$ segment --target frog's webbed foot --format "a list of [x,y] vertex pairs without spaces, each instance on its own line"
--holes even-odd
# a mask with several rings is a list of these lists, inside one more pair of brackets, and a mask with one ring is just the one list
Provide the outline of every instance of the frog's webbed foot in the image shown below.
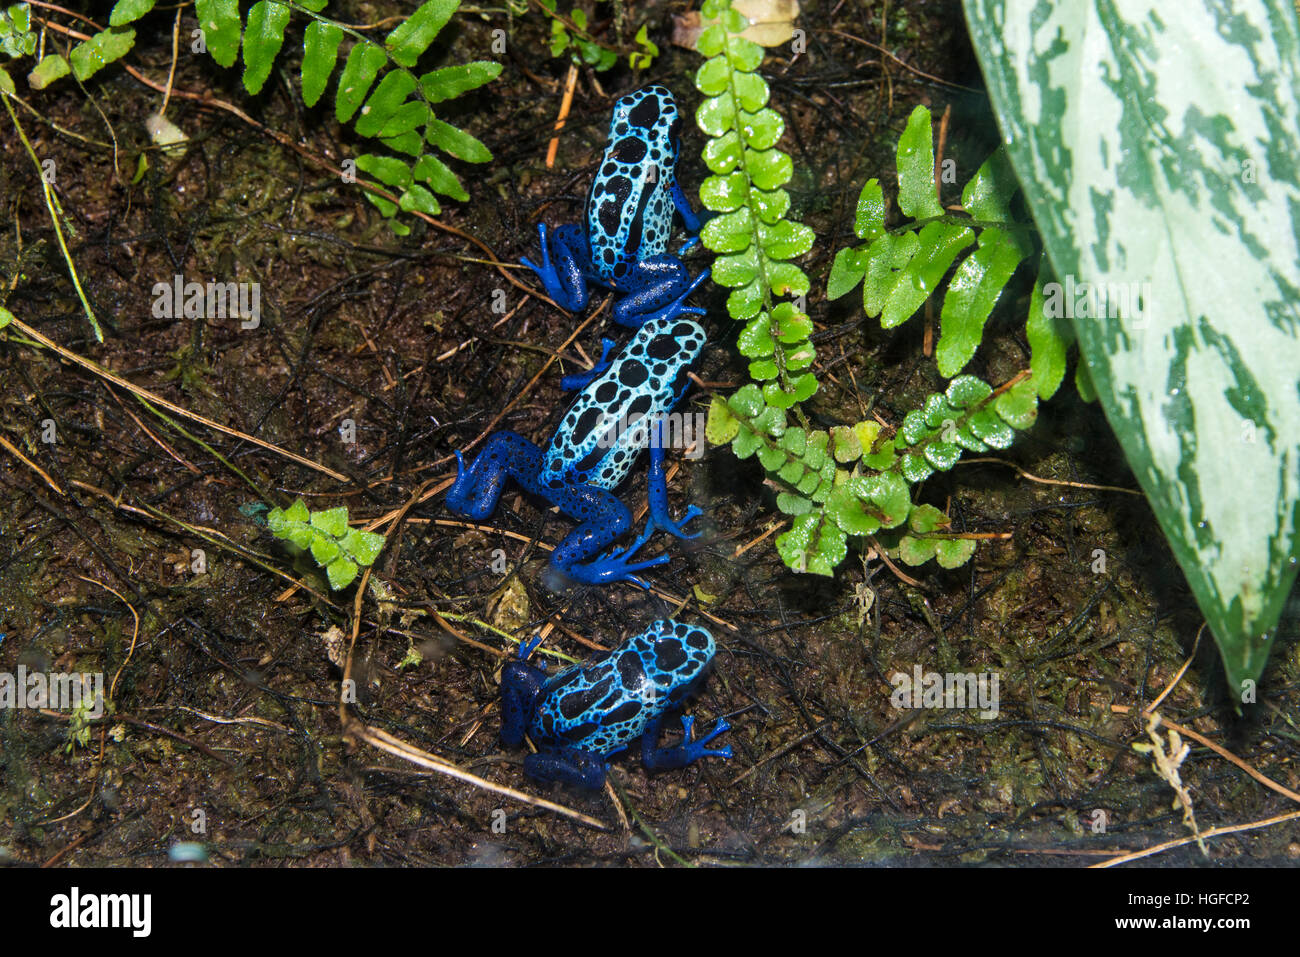
[[[526,257],[521,258],[521,263],[534,271],[543,285],[549,297],[564,309],[573,312],[581,312],[589,302],[589,292],[584,274],[585,259],[583,255],[581,231],[575,226],[567,225],[556,228],[553,243],[548,237],[546,224],[538,224],[542,263],[538,266]],[[552,262],[552,245],[554,249],[555,262]]]
[[624,550],[615,549],[597,559],[583,565],[572,565],[566,572],[575,580],[588,584],[605,584],[622,581],[629,581],[648,591],[649,585],[633,573],[667,563],[670,557],[665,554],[640,562],[631,562],[632,557],[648,542],[656,527],[651,520],[635,542]]
[[577,391],[583,389],[608,369],[612,361],[608,357],[617,344],[609,338],[602,338],[602,356],[591,369],[584,372],[571,374],[563,377],[561,381],[562,388],[568,391]]
[[699,531],[691,533],[684,531],[684,526],[697,516],[703,514],[701,509],[693,505],[688,507],[680,520],[676,522],[672,521],[668,515],[666,509],[659,515],[652,514],[650,522],[651,526],[662,530],[680,539],[687,540],[699,537],[703,533]]
[[613,312],[613,319],[621,325],[637,328],[653,320],[672,320],[684,314],[704,315],[706,309],[687,305],[686,301],[712,273],[708,267],[692,279],[684,265],[674,256],[663,255],[639,262],[636,267],[638,275],[626,282],[633,288],[640,287],[616,303]]
[[643,762],[651,771],[684,767],[708,755],[728,759],[734,755],[729,745],[719,749],[710,749],[705,746],[714,739],[731,728],[727,721],[720,718],[708,734],[697,740],[693,740],[693,730],[694,718],[683,714],[682,719],[684,735],[682,742],[666,749],[656,747],[660,725],[658,721],[648,729],[643,740]]

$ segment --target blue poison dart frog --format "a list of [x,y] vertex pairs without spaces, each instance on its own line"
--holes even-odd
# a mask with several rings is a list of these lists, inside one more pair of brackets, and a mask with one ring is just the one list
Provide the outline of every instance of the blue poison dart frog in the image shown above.
[[614,107],[607,147],[593,181],[586,208],[584,228],[574,224],[559,226],[549,238],[546,225],[540,223],[541,267],[524,258],[522,262],[539,276],[549,296],[563,308],[575,312],[583,310],[589,301],[588,282],[604,286],[623,294],[612,309],[616,323],[634,328],[656,318],[672,319],[684,313],[704,314],[701,308],[685,306],[685,300],[709,274],[708,268],[693,279],[677,255],[667,253],[675,207],[692,238],[681,249],[690,250],[702,225],[676,180],[675,169],[680,151],[680,117],[672,93],[663,86],[653,85],[621,97]]
[[525,661],[541,639],[521,643],[518,660],[509,661],[502,670],[502,740],[508,747],[518,747],[527,733],[539,750],[525,758],[525,771],[535,778],[595,789],[603,787],[610,757],[640,737],[643,764],[650,770],[681,768],[705,756],[732,757],[731,746],[710,750],[705,745],[730,728],[722,718],[705,737],[692,741],[692,717],[683,716],[684,736],[680,744],[660,749],[658,741],[665,714],[678,706],[697,687],[715,652],[715,641],[707,629],[670,620],[658,620],[642,633],[588,662],[568,667],[552,676]]
[[[552,551],[547,584],[556,589],[564,582],[554,572],[588,585],[627,581],[648,587],[633,573],[668,561],[667,554],[634,564],[630,560],[658,528],[681,538],[694,538],[682,528],[701,511],[692,505],[678,523],[670,519],[665,470],[663,416],[677,406],[689,383],[687,372],[706,342],[702,326],[687,318],[652,320],[641,326],[626,347],[597,375],[584,375],[580,393],[562,419],[545,450],[511,430],[493,434],[469,467],[457,450],[458,475],[445,500],[450,511],[478,521],[492,514],[509,478],[580,524]],[[650,515],[643,534],[627,549],[595,557],[632,527],[631,512],[613,493],[629,473],[641,449],[648,444],[650,455],[648,502]]]

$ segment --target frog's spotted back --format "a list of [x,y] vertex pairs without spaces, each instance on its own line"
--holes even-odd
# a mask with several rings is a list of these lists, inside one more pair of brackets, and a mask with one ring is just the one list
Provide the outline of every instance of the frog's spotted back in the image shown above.
[[651,420],[672,410],[684,393],[688,384],[687,371],[706,343],[703,327],[690,319],[655,319],[643,325],[605,372],[584,388],[563,418],[545,455],[540,481],[555,487],[565,483],[588,484],[611,491],[623,481],[649,438],[644,429],[633,428],[640,417]]
[[679,704],[688,695],[716,652],[713,636],[701,627],[670,620],[659,620],[606,655],[571,667],[547,679],[541,687],[531,730],[537,740],[605,754],[640,737],[655,718]]
[[605,282],[616,283],[624,278],[634,262],[665,253],[670,239],[673,209],[672,187],[679,148],[678,138],[681,121],[672,93],[664,86],[652,85],[621,97],[615,105],[610,127],[609,142],[593,183],[586,213],[592,270]]

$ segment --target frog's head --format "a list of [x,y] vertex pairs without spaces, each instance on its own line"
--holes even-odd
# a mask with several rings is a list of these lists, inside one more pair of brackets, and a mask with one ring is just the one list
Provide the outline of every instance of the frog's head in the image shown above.
[[[616,102],[611,121],[609,140],[615,142],[630,136],[644,142],[651,150],[651,159],[671,169],[680,151],[680,138],[681,118],[672,93],[663,85],[651,85],[623,96]],[[662,152],[662,156],[653,156],[656,151]]]
[[675,706],[691,694],[699,685],[716,649],[712,635],[704,628],[672,620],[660,620],[655,622],[642,634],[631,640],[632,647],[641,658],[646,676],[656,687],[657,694],[666,696],[669,706]]

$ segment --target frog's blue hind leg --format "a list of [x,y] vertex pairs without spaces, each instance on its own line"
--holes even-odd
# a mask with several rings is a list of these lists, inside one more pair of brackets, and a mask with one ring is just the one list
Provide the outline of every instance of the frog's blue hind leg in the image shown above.
[[562,388],[568,391],[577,391],[583,389],[608,369],[612,361],[608,358],[610,353],[615,347],[616,343],[608,338],[602,338],[602,355],[593,368],[585,372],[571,374],[562,378],[561,383]]
[[633,573],[668,562],[668,555],[662,555],[643,562],[632,562],[631,558],[653,533],[652,526],[626,550],[615,550],[591,561],[586,561],[626,532],[631,526],[631,514],[623,503],[609,491],[590,485],[579,485],[555,492],[553,500],[563,513],[582,523],[562,541],[552,554],[551,565],[570,578],[585,584],[604,584],[627,580],[646,589],[648,585]]
[[664,718],[660,716],[649,724],[642,737],[642,757],[644,765],[651,770],[663,770],[681,768],[705,756],[732,758],[732,750],[729,745],[719,749],[709,749],[704,746],[731,727],[724,719],[719,719],[712,730],[704,737],[698,740],[692,740],[694,718],[684,715],[682,718],[684,733],[683,741],[674,747],[658,748],[658,739]]
[[[564,309],[577,313],[585,309],[589,300],[589,292],[585,275],[589,268],[589,257],[584,236],[579,226],[571,224],[558,227],[554,232],[552,241],[548,243],[548,232],[545,223],[538,226],[543,264],[539,267],[525,257],[520,262],[534,271],[542,282],[549,297]],[[552,246],[555,260],[552,264]]]
[[493,512],[504,489],[507,479],[512,478],[527,490],[537,495],[536,477],[541,468],[542,452],[536,445],[518,434],[508,431],[492,434],[479,455],[469,467],[465,466],[462,454],[457,450],[458,470],[456,481],[448,492],[445,501],[447,507],[456,513],[476,520],[487,518]]
[[710,274],[708,267],[692,279],[686,267],[675,255],[663,254],[636,262],[618,288],[628,291],[614,306],[613,317],[620,325],[636,328],[653,319],[672,319],[685,313],[704,314],[705,309],[685,305],[685,301]]
[[524,766],[526,773],[536,779],[547,781],[559,781],[567,785],[595,790],[602,788],[606,778],[608,765],[604,755],[575,748],[556,748],[543,750],[525,757]]
[[693,505],[688,508],[679,522],[674,522],[669,515],[666,472],[664,461],[665,426],[663,420],[657,418],[652,425],[649,443],[649,454],[650,462],[648,482],[648,501],[650,512],[650,522],[647,527],[647,532],[656,527],[682,539],[698,538],[701,532],[687,533],[682,528],[702,511]]

